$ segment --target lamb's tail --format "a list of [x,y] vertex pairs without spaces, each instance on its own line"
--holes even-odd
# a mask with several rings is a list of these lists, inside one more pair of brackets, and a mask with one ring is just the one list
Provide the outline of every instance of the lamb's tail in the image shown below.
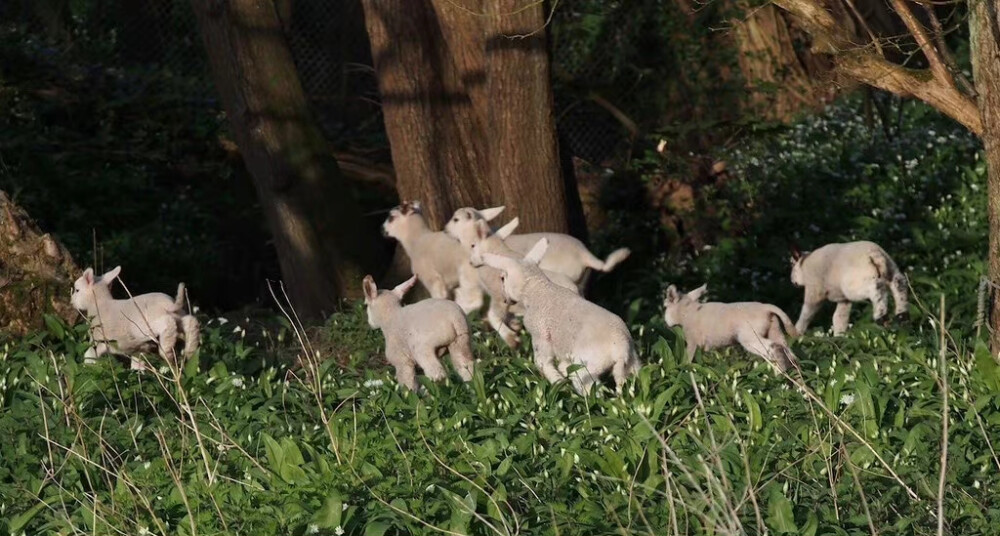
[[186,315],[181,318],[181,326],[183,331],[185,343],[183,353],[183,357],[189,357],[196,352],[200,345],[200,324],[196,317],[192,315]]
[[606,273],[611,271],[619,264],[630,256],[631,252],[629,248],[620,248],[611,253],[605,260],[599,259],[587,250],[584,259],[584,264],[590,268]]
[[186,299],[186,289],[185,285],[182,281],[178,286],[177,292],[174,303],[174,311],[179,312],[183,310]]
[[786,333],[789,337],[797,337],[799,334],[797,329],[788,315],[781,309],[772,305],[771,310],[772,314],[780,321]]

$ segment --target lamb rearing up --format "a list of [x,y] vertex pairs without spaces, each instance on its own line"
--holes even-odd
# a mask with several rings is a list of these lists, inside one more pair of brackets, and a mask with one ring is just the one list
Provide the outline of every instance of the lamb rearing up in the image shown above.
[[[516,227],[517,218],[503,228],[494,233],[485,219],[472,218],[462,219],[460,223],[450,222],[445,231],[458,239],[464,249],[468,252],[472,265],[476,267],[481,284],[491,298],[487,316],[488,323],[497,331],[508,346],[515,347],[520,343],[516,332],[518,328],[512,328],[508,320],[510,313],[523,314],[523,307],[517,304],[509,304],[504,294],[500,271],[484,264],[483,255],[487,253],[518,259],[520,255],[508,247],[503,240]],[[554,283],[577,294],[580,292],[576,284],[563,274],[543,270],[547,278]]]
[[[107,353],[118,353],[130,356],[154,343],[158,346],[160,355],[171,361],[176,357],[174,347],[179,335],[184,339],[185,344],[182,355],[189,358],[199,347],[200,328],[198,320],[192,315],[183,314],[186,294],[183,283],[179,284],[176,299],[162,293],[148,293],[121,300],[113,299],[109,286],[119,274],[122,267],[118,266],[96,279],[90,267],[75,281],[70,303],[89,317],[91,338],[94,344],[85,354],[85,363],[93,363],[97,357]],[[132,356],[132,369],[144,369],[143,362]]]
[[697,348],[712,349],[738,344],[749,352],[765,358],[783,372],[791,366],[797,366],[797,360],[787,344],[782,326],[789,336],[798,336],[789,317],[779,308],[773,305],[756,302],[722,303],[716,302],[701,303],[700,299],[707,290],[707,284],[682,296],[672,284],[667,290],[664,302],[664,316],[666,324],[671,327],[681,324],[686,340],[686,351],[689,359],[694,357]]
[[[564,274],[580,288],[585,286],[587,277],[591,270],[610,272],[620,263],[630,256],[630,250],[626,248],[616,249],[604,261],[597,257],[579,240],[567,234],[548,232],[541,233],[513,234],[503,240],[511,249],[523,256],[542,238],[547,238],[550,248],[540,266],[543,270]],[[490,221],[499,215],[505,207],[501,206],[489,209],[479,210],[468,208],[459,209],[446,226],[446,230],[453,224],[459,224],[468,218],[480,218]]]
[[399,241],[411,260],[411,271],[428,291],[433,299],[449,299],[454,292],[454,299],[466,313],[480,309],[483,302],[483,296],[476,271],[468,261],[468,255],[457,241],[443,232],[432,231],[421,213],[420,202],[405,202],[391,210],[382,227],[384,234]]
[[[552,383],[569,376],[575,389],[581,394],[587,394],[600,376],[610,371],[613,375],[618,393],[628,376],[637,373],[640,365],[630,332],[621,318],[572,292],[549,281],[539,267],[539,263],[545,255],[549,243],[543,237],[522,260],[491,254],[483,255],[485,263],[501,271],[504,292],[508,299],[522,304],[524,308],[524,326],[531,335],[534,352],[534,362],[546,379]],[[568,371],[572,365],[582,365],[582,370]]]
[[888,319],[888,297],[892,293],[897,319],[905,319],[908,315],[908,291],[906,278],[886,252],[877,244],[867,241],[829,244],[804,255],[793,250],[791,280],[794,285],[805,288],[803,307],[796,326],[799,332],[805,332],[811,320],[825,300],[836,302],[837,307],[833,317],[833,335],[843,335],[848,327],[852,302],[870,300],[873,305],[873,318],[884,324]]
[[396,377],[400,384],[416,392],[415,365],[419,365],[426,376],[435,382],[444,379],[447,374],[438,357],[438,351],[447,348],[453,365],[464,382],[472,379],[474,363],[471,349],[469,328],[465,314],[455,302],[441,299],[428,299],[403,307],[400,302],[417,281],[416,275],[390,291],[378,289],[372,277],[368,275],[362,280],[369,325],[383,332],[386,346],[385,351],[387,360],[396,369]]

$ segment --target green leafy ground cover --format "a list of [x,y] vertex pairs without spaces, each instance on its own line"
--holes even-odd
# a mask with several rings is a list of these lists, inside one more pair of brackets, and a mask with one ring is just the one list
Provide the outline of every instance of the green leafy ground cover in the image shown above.
[[[359,305],[331,318],[323,347],[337,348],[337,360],[328,348],[293,372],[281,357],[298,339],[290,326],[263,331],[238,320],[205,319],[204,348],[182,369],[136,375],[114,360],[83,368],[84,330],[51,322],[46,331],[4,344],[0,356],[0,530],[13,534],[805,534],[936,534],[939,496],[949,534],[995,534],[998,530],[1000,370],[976,335],[977,290],[985,253],[985,175],[975,142],[960,130],[915,106],[905,108],[905,127],[891,139],[866,124],[849,103],[783,131],[762,133],[729,153],[745,182],[709,197],[722,213],[753,212],[747,229],[696,255],[638,259],[602,301],[622,311],[636,338],[645,367],[620,398],[603,392],[589,398],[577,397],[568,385],[549,385],[533,370],[527,349],[511,352],[492,334],[477,328],[474,351],[481,361],[473,383],[428,384],[422,398],[401,390],[381,363],[382,337],[368,328]],[[686,362],[680,333],[666,328],[657,314],[660,288],[668,281],[690,286],[707,281],[716,298],[772,300],[794,314],[800,294],[787,283],[786,236],[790,231],[804,248],[835,239],[866,237],[882,242],[909,273],[918,301],[911,323],[882,329],[866,318],[871,307],[855,310],[855,325],[845,338],[826,336],[829,314],[792,345],[802,364],[802,377],[782,378],[738,350],[708,353]],[[943,495],[939,490],[944,385],[948,386],[949,435]],[[937,307],[942,293],[946,298],[945,351],[942,361]]]

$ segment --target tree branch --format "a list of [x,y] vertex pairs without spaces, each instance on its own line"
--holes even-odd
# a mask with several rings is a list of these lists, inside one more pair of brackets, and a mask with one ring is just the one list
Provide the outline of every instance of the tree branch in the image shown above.
[[927,59],[933,76],[943,83],[954,87],[955,83],[943,59],[921,23],[916,19],[909,7],[905,4],[905,0],[891,0],[894,8],[914,38]]

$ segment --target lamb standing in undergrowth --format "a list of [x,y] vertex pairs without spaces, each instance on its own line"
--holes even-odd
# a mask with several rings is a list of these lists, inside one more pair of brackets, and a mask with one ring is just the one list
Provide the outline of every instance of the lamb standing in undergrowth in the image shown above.
[[[548,239],[549,250],[539,267],[544,270],[564,274],[581,289],[585,287],[590,270],[610,272],[620,263],[628,258],[631,252],[628,248],[621,248],[614,251],[604,261],[597,257],[579,240],[567,234],[548,232],[513,234],[503,240],[511,249],[523,256],[542,238]],[[505,207],[501,206],[486,210],[462,209],[456,212],[449,224],[456,223],[467,217],[478,217],[490,221],[499,215]]]
[[[122,269],[118,266],[96,279],[90,267],[75,281],[70,303],[88,317],[93,345],[85,354],[85,363],[95,363],[96,358],[107,353],[131,355],[146,348],[153,342],[157,345],[161,356],[171,361],[175,358],[175,345],[179,335],[185,342],[182,356],[189,357],[197,350],[200,340],[200,324],[193,315],[183,314],[186,294],[183,282],[179,284],[175,299],[163,293],[148,293],[121,300],[114,299],[109,287]],[[132,356],[131,368],[138,370],[145,369],[142,361]]]
[[481,309],[483,302],[483,296],[476,271],[468,261],[468,256],[457,241],[443,232],[436,232],[431,230],[421,212],[420,202],[405,202],[391,210],[382,227],[384,235],[397,239],[411,260],[411,271],[428,291],[433,299],[448,299],[454,294],[454,301],[459,304],[466,314]]
[[[522,257],[506,245],[504,240],[517,226],[517,218],[495,233],[484,219],[472,217],[463,217],[459,214],[470,209],[459,209],[456,213],[457,218],[453,218],[446,226],[446,232],[457,239],[470,256],[470,261],[477,269],[481,285],[491,298],[487,316],[488,322],[500,335],[509,347],[515,347],[520,343],[517,330],[508,319],[511,313],[523,316],[523,307],[516,304],[509,304],[504,295],[500,271],[483,263],[482,255],[488,253],[518,259]],[[575,283],[562,273],[543,271],[550,281],[577,294],[581,291]]]
[[798,334],[789,317],[779,308],[773,305],[756,302],[723,303],[715,302],[703,303],[699,301],[707,290],[707,284],[681,296],[675,285],[669,285],[664,301],[664,320],[669,327],[682,326],[686,342],[686,352],[689,359],[693,358],[697,348],[714,349],[739,344],[749,352],[765,358],[780,370],[785,372],[791,366],[798,368],[796,359],[787,344],[782,328],[793,338]]
[[[548,240],[543,238],[520,260],[499,255],[483,254],[484,263],[501,271],[504,292],[508,299],[524,305],[524,326],[531,335],[534,353],[534,362],[544,377],[552,383],[568,376],[579,394],[587,394],[601,375],[611,371],[619,394],[627,377],[638,372],[640,364],[630,332],[621,318],[565,288],[556,285],[546,278],[539,265],[548,247]],[[572,371],[568,370],[574,365],[580,365],[583,369]]]
[[906,278],[888,254],[877,244],[867,241],[829,244],[803,255],[793,250],[791,280],[794,285],[805,288],[804,302],[796,327],[799,332],[805,333],[811,320],[826,299],[837,303],[832,324],[834,335],[841,335],[847,331],[852,302],[870,300],[873,305],[873,318],[884,325],[888,320],[888,296],[892,293],[897,319],[908,318],[908,291]]
[[426,376],[435,382],[444,379],[447,374],[438,357],[438,351],[447,348],[453,365],[464,382],[472,379],[474,363],[471,347],[469,326],[465,314],[455,302],[441,299],[428,299],[403,307],[400,302],[417,281],[417,275],[389,291],[378,289],[372,277],[368,275],[362,280],[369,326],[382,331],[385,341],[386,360],[395,368],[397,382],[416,392],[415,365],[419,365]]

